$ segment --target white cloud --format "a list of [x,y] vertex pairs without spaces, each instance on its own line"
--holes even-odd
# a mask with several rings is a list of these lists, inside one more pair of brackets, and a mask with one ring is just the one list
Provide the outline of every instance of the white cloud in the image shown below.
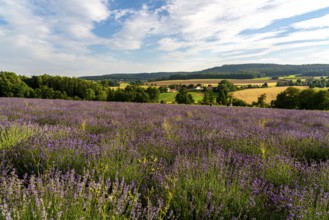
[[[32,0],[28,1],[22,0],[0,0],[0,15],[8,24],[0,26],[1,39],[0,44],[0,57],[3,61],[1,69],[5,68],[14,71],[18,71],[22,73],[31,72],[38,73],[42,73],[54,70],[54,73],[64,73],[68,74],[74,65],[82,67],[81,63],[85,64],[90,63],[87,56],[89,52],[88,46],[91,42],[94,43],[102,42],[102,40],[95,36],[92,32],[95,22],[100,22],[104,20],[109,16],[109,12],[106,1],[102,0],[86,0],[82,1],[76,0],[67,1],[61,0]],[[91,56],[89,60],[94,60]],[[85,70],[75,71],[82,72]],[[92,66],[89,67],[89,72]]]
[[139,49],[142,47],[142,43],[145,37],[152,34],[156,33],[159,27],[158,22],[158,17],[156,14],[149,12],[147,6],[144,6],[140,11],[136,11],[133,16],[128,19],[124,24],[123,28],[119,32],[115,34],[111,42],[116,47],[121,49],[132,50]]
[[[8,24],[0,26],[0,58],[2,62],[2,68],[23,73],[27,72],[40,73],[47,72],[69,74],[86,74],[96,72],[100,74],[117,72],[196,70],[226,63],[273,61],[280,63],[299,62],[303,61],[310,62],[329,61],[327,57],[320,57],[311,53],[315,51],[320,54],[322,47],[328,44],[329,34],[329,15],[283,26],[274,27],[267,32],[259,33],[253,31],[267,26],[281,19],[285,19],[310,12],[329,7],[329,2],[325,0],[300,0],[296,1],[278,0],[236,0],[232,1],[222,0],[164,0],[165,4],[157,9],[149,9],[146,4],[140,9],[122,9],[110,10],[112,0],[4,0],[0,0],[0,15]],[[154,54],[150,62],[154,62],[156,56],[158,63],[150,63],[146,61],[141,64],[119,55],[110,52],[100,55],[91,54],[90,45],[100,45],[118,53],[127,52],[132,57],[146,48]],[[108,39],[98,37],[93,32],[95,25],[110,19],[122,27]],[[295,57],[283,56],[284,50],[289,50]],[[291,27],[295,28],[296,32],[286,32]],[[300,59],[296,57],[301,48]],[[249,29],[249,34],[240,34]]]
[[174,51],[180,49],[184,47],[190,46],[191,45],[184,43],[186,42],[179,42],[174,39],[170,38],[164,38],[159,41],[159,49],[163,51]]
[[[162,7],[160,11],[153,12],[143,9],[140,14],[127,20],[122,30],[118,33],[114,39],[118,47],[129,49],[138,49],[142,48],[145,37],[150,35],[161,36],[161,40],[159,40],[159,49],[165,52],[171,53],[184,47],[188,47],[187,53],[199,53],[206,50],[210,50],[220,52],[225,48],[229,50],[244,49],[253,49],[275,46],[276,43],[284,42],[288,40],[302,40],[302,36],[309,39],[312,33],[302,33],[300,37],[296,36],[290,38],[277,38],[273,37],[268,40],[263,40],[257,35],[251,35],[251,37],[244,37],[238,34],[246,30],[260,29],[269,25],[278,20],[292,17],[321,9],[329,6],[328,2],[324,0],[316,0],[312,2],[308,0],[291,1],[281,0],[255,0],[251,1],[239,0],[232,1],[220,0],[167,0],[167,5]],[[284,31],[279,29],[268,33],[259,35],[263,37],[276,35]],[[167,12],[168,16],[160,16],[163,10]]]
[[322,28],[329,28],[329,15],[326,15],[321,17],[312,19],[297,23],[294,25],[292,26],[298,29],[305,29]]

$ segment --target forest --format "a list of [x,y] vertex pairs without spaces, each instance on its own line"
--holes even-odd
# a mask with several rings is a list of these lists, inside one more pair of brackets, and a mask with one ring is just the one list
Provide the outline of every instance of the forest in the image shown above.
[[80,78],[84,79],[95,80],[99,80],[110,79],[114,80],[137,81],[135,80],[154,81],[176,79],[210,79],[214,78],[241,79],[249,79],[261,77],[276,77],[292,75],[309,76],[329,76],[329,65],[327,64],[292,65],[266,64],[237,64],[233,65],[225,65],[211,68],[199,71],[189,72],[169,72],[147,73],[141,73],[131,74],[123,73],[111,74],[99,76],[85,76]]
[[128,86],[124,89],[119,89],[115,90],[111,87],[119,84],[115,81],[105,80],[98,82],[80,79],[78,78],[45,75],[28,77],[24,76],[19,76],[11,72],[0,72],[0,97],[19,97],[32,98],[55,99],[80,100],[106,101],[139,102],[158,102],[159,93],[159,89],[150,87],[146,89],[132,85]]

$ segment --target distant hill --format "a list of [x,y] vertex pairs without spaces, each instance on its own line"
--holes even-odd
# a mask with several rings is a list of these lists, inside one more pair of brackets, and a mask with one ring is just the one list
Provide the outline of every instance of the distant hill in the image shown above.
[[250,79],[260,77],[275,77],[291,75],[312,76],[329,76],[329,64],[318,64],[296,65],[263,64],[237,64],[235,65],[225,65],[211,68],[199,71],[191,72],[168,72],[146,73],[142,73],[130,74],[120,73],[97,76],[84,76],[79,78],[91,80],[113,80],[136,81],[149,81],[164,80],[187,79],[214,79],[218,78],[239,79]]
[[119,73],[111,74],[96,76],[88,76],[78,77],[80,78],[90,80],[122,80],[126,81],[151,80],[155,80],[161,78],[165,78],[170,76],[173,75],[188,74],[188,72],[157,72],[155,73],[137,73],[133,74],[129,73]]

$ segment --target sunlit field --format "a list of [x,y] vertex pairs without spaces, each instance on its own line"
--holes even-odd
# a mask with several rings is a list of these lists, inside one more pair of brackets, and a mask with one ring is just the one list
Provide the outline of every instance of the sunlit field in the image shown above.
[[[270,105],[271,101],[276,99],[278,94],[286,90],[289,87],[270,87],[268,88],[256,88],[248,89],[237,91],[233,93],[233,97],[240,99],[244,101],[249,104],[252,104],[252,102],[257,102],[259,96],[263,94],[266,94],[266,103]],[[303,90],[303,89],[307,89],[310,87],[304,86],[295,86],[293,87]]]
[[91,102],[1,98],[0,103],[0,170],[0,219],[306,219],[329,219],[329,116],[328,112],[204,106]]

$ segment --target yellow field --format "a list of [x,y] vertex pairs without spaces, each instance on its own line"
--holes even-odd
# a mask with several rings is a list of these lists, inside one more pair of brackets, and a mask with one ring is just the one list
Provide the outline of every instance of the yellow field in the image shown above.
[[[249,104],[252,104],[253,101],[257,102],[258,98],[260,95],[265,93],[267,96],[266,103],[268,103],[268,105],[271,101],[276,99],[277,95],[287,89],[289,87],[272,87],[268,88],[262,88],[248,89],[234,92],[233,95],[233,97],[240,99],[244,101]],[[310,87],[305,86],[295,86],[296,88],[301,89],[306,89]]]
[[[214,85],[218,85],[218,81],[219,82],[224,79],[191,79],[189,80],[175,80],[157,81],[147,83],[150,84],[155,84],[158,86],[167,86],[173,84],[177,84],[188,85],[192,84],[196,85],[197,84]],[[275,85],[277,81],[278,80],[274,80],[263,78],[261,79],[228,79],[228,80],[236,85],[250,85],[248,84],[257,85],[261,85],[267,82],[268,84]]]

